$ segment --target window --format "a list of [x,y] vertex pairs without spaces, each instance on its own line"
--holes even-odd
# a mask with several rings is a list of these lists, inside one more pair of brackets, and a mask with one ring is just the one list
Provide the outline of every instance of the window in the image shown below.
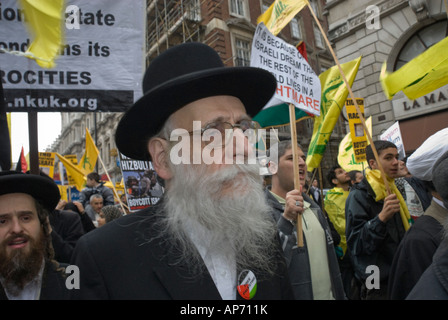
[[244,0],[230,0],[230,12],[233,14],[241,16],[245,16],[244,4]]
[[302,39],[302,34],[301,32],[299,20],[297,18],[293,18],[290,23],[291,29],[291,33],[292,37],[298,39]]
[[316,0],[313,0],[309,2],[316,16],[318,17],[320,16],[319,13],[319,8],[318,4]]
[[447,20],[443,20],[430,25],[425,27],[421,29],[411,36],[402,48],[395,62],[394,70],[401,68],[405,64],[417,56],[425,51],[430,47],[443,39],[448,36],[448,31]]
[[188,19],[194,21],[199,22],[201,19],[201,5],[199,0],[193,0],[188,4],[187,9],[188,15]]
[[263,2],[262,7],[262,13],[266,12],[270,6],[270,5]]
[[235,66],[249,66],[250,64],[250,42],[242,39],[236,38],[235,41],[236,58],[235,59]]
[[323,41],[321,33],[319,28],[316,23],[313,23],[313,27],[315,42],[315,46],[320,48],[324,48],[324,41]]

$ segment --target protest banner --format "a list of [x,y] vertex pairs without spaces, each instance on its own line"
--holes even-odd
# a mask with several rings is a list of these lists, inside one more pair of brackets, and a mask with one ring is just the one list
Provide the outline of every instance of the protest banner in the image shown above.
[[277,83],[277,89],[272,99],[265,105],[264,109],[287,102],[294,105],[294,106],[311,114],[320,115],[321,84],[318,77],[310,66],[297,49],[297,48],[274,36],[266,27],[263,23],[260,23],[256,29],[253,41],[251,55],[251,66],[261,68],[270,72],[276,77]]
[[39,152],[39,168],[46,174],[53,179],[54,177],[55,152]]
[[395,123],[380,135],[380,140],[390,141],[390,142],[394,143],[397,147],[400,159],[402,159],[406,157],[403,141],[400,128],[399,123],[397,120]]
[[[347,116],[349,123],[350,132],[353,146],[353,152],[356,162],[360,163],[366,161],[366,153],[365,149],[367,145],[367,138],[360,118],[354,105],[354,101],[350,98],[346,100],[346,110]],[[360,98],[356,98],[359,107],[361,112],[362,116],[364,116],[364,99]]]
[[0,77],[4,87],[6,112],[91,112],[100,111],[123,112],[142,95],[141,82],[145,66],[144,48],[146,1],[134,0],[130,6],[128,2],[101,0],[94,1],[80,0],[70,0],[66,2],[64,26],[65,30],[65,44],[55,62],[56,66],[51,69],[43,69],[33,60],[18,55],[2,52],[1,49],[10,53],[26,51],[32,40],[24,24],[23,13],[16,0],[2,0],[0,4],[0,60],[1,64]]
[[[60,181],[67,181],[68,183],[68,185],[76,185],[76,183],[73,177],[69,174],[64,166],[62,166],[62,172],[60,172],[60,174],[63,180]],[[64,157],[68,160],[74,165],[77,166],[78,162],[78,160],[76,154],[72,154],[70,155],[65,155]],[[61,170],[61,166],[59,169]]]
[[135,160],[127,157],[120,153],[119,152],[120,164],[120,168],[122,173],[127,202],[130,211],[133,212],[146,208],[157,203],[163,195],[164,189],[157,180],[157,175],[150,161]]
[[[340,142],[338,150],[338,155],[337,159],[339,164],[344,170],[348,172],[353,170],[357,170],[362,172],[369,166],[366,160],[361,162],[357,162],[355,158],[351,134],[349,131],[344,138]],[[372,116],[366,119],[366,124],[370,135],[372,131]],[[367,140],[367,145],[371,143]]]

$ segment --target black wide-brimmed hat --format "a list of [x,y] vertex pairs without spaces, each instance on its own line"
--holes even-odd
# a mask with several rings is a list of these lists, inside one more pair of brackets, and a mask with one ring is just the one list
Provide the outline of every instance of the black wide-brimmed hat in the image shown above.
[[254,116],[261,110],[274,94],[276,87],[275,77],[267,71],[260,68],[248,67],[225,67],[217,52],[207,45],[200,43],[186,43],[171,48],[165,51],[152,61],[143,78],[143,89],[144,95],[127,111],[118,124],[115,137],[117,147],[121,153],[133,159],[144,160],[150,159],[146,144],[149,138],[159,132],[170,115],[184,106],[192,102],[203,98],[221,95],[235,96],[241,100],[245,107],[248,115]]
[[0,171],[0,195],[15,193],[24,193],[30,195],[44,206],[50,212],[54,211],[60,199],[60,194],[59,189],[55,182],[50,178],[32,174],[27,174],[15,171]]

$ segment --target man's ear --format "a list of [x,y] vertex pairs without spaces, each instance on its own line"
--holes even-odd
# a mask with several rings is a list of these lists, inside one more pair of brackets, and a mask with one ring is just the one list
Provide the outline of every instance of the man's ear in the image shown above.
[[370,159],[368,162],[369,166],[372,170],[377,169],[378,169],[377,164],[375,159]]
[[[333,178],[331,181],[334,187],[335,186],[336,186],[338,182],[338,179],[337,178]],[[335,181],[336,179],[336,183]]]
[[267,165],[268,169],[269,172],[273,175],[275,175],[276,174],[278,170],[278,166],[275,162],[271,161],[269,161]]
[[148,143],[148,150],[151,156],[153,166],[155,170],[160,177],[166,181],[171,179],[173,175],[168,163],[169,159],[168,146],[168,141],[160,138],[152,138]]

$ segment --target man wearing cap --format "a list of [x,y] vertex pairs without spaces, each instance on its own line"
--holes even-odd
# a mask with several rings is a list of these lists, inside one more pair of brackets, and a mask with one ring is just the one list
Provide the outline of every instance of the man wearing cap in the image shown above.
[[[448,207],[444,202],[443,193],[446,188],[443,188],[443,182],[439,182],[439,186],[437,187],[434,179],[439,180],[447,173],[442,169],[447,168],[440,165],[444,158],[446,166],[448,154],[448,128],[439,131],[431,136],[408,158],[407,167],[410,173],[415,177],[419,179],[431,190],[432,198],[430,205],[425,211],[423,215],[417,219],[412,227],[406,234],[399,246],[391,268],[391,274],[389,282],[389,297],[392,299],[405,299],[424,272],[432,262],[434,254],[441,243],[443,237],[444,225],[448,218]],[[436,170],[437,164],[439,164],[438,170]],[[433,172],[438,172],[434,176]]]
[[[445,216],[442,232],[438,234],[441,238],[441,242],[434,254],[431,263],[421,276],[406,298],[408,300],[448,300],[448,223],[447,216]],[[445,152],[436,162],[433,167],[432,176],[432,182],[440,197],[442,204],[445,209],[448,208],[448,152]]]
[[120,151],[131,159],[151,160],[155,170],[165,183],[165,195],[155,206],[117,219],[82,237],[78,243],[72,261],[80,270],[80,289],[73,292],[74,299],[293,299],[292,292],[270,209],[265,201],[259,167],[246,163],[253,152],[247,137],[256,131],[256,123],[250,120],[270,99],[276,88],[275,77],[262,69],[247,67],[225,67],[217,53],[206,45],[198,43],[186,43],[167,50],[152,61],[143,78],[144,96],[129,109],[119,123],[116,133],[116,144]]
[[51,243],[51,227],[49,223],[49,212],[55,209],[60,197],[58,187],[51,179],[39,176],[12,171],[0,172],[0,300],[59,300],[68,298],[68,290],[65,285],[64,273],[53,259],[54,253]]

